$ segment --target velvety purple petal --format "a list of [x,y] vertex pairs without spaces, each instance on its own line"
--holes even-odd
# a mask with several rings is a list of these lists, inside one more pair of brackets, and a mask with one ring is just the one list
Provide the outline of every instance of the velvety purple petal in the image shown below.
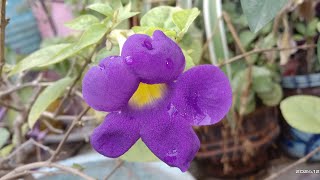
[[107,115],[103,123],[98,126],[94,131],[90,139],[92,147],[98,152],[103,155],[108,157],[115,158],[120,156],[130,149],[133,144],[140,138],[139,129],[139,122],[132,114],[125,112],[114,112]]
[[122,51],[121,56],[125,58],[128,65],[140,79],[142,82],[150,84],[163,83],[169,82],[175,80],[183,72],[185,65],[185,59],[181,49],[175,42],[165,35],[162,31],[156,30],[152,37],[145,35],[141,34],[137,34],[130,36],[124,44]]
[[203,125],[207,125],[214,124],[218,122],[226,115],[230,108],[232,103],[232,92],[230,83],[227,77],[219,68],[212,65],[203,65],[194,67],[185,72],[184,74],[179,77],[175,85],[174,94],[172,100],[172,104],[177,110],[180,115],[188,119],[191,124],[196,126]]
[[200,143],[198,138],[191,126],[182,122],[184,121],[183,117],[177,114],[173,111],[168,110],[165,108],[159,108],[153,112],[149,112],[145,114],[142,118],[141,132],[140,132],[142,140],[147,146],[157,157],[170,166],[177,167],[182,171],[187,171],[190,165],[191,160],[192,161],[200,147]]
[[114,111],[119,110],[123,107],[126,106],[129,100],[136,90],[139,84],[138,78],[128,69],[122,57],[118,56],[113,56],[105,59],[100,62],[99,66],[95,66],[90,69],[85,75],[82,85],[82,89],[84,100],[93,108],[100,111]]

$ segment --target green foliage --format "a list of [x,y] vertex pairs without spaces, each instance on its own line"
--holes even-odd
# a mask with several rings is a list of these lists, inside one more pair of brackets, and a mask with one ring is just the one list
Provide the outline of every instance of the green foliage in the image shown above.
[[159,160],[149,149],[141,139],[140,139],[124,154],[119,158],[130,162],[148,162],[159,161]]
[[288,0],[241,0],[242,10],[243,8],[244,13],[246,16],[249,24],[250,30],[256,33],[275,17],[280,10],[287,4]]
[[[264,67],[253,66],[252,73],[252,88],[249,89],[249,93],[247,105],[245,108],[244,114],[249,114],[255,110],[255,101],[256,103],[255,94],[259,97],[265,105],[270,106],[276,106],[281,100],[283,96],[282,88],[278,83],[274,81],[273,76],[273,72],[268,69]],[[242,70],[235,74],[235,76],[232,82],[233,91],[236,97],[235,106],[236,104],[236,109],[240,110],[241,105],[240,101],[242,94],[243,90],[247,87],[247,82],[248,82],[247,78],[248,68]]]
[[[141,19],[141,26],[137,26],[133,28],[134,32],[146,34],[151,36],[155,30],[160,30],[164,32],[168,36],[174,40],[178,41],[179,45],[183,49],[186,60],[186,69],[191,68],[194,64],[199,62],[202,50],[201,45],[201,35],[197,39],[192,36],[197,34],[188,34],[187,32],[190,27],[192,23],[201,12],[196,8],[183,10],[179,8],[168,6],[160,6],[155,8],[154,8],[147,12]],[[193,27],[193,32],[197,31]]]
[[177,30],[177,28],[172,19],[172,15],[173,13],[178,11],[180,9],[169,6],[160,6],[155,8],[154,8],[149,11],[142,17],[140,22],[141,26],[150,27],[154,27],[172,30]]
[[49,46],[41,49],[31,54],[25,58],[21,60],[18,64],[16,64],[10,72],[9,75],[10,76],[32,68],[38,67],[46,63],[50,62],[51,59],[63,50],[70,46],[70,44],[66,43],[68,44],[61,44]]
[[99,23],[99,19],[98,18],[94,16],[89,14],[84,14],[86,15],[82,15],[65,24],[66,27],[76,30],[87,30],[90,26],[94,24]]
[[285,99],[281,102],[280,107],[283,116],[289,125],[301,131],[309,133],[315,133],[319,134],[320,132],[320,98],[315,96],[303,95],[295,95],[297,96],[292,96]]
[[61,96],[65,90],[71,83],[73,80],[72,78],[68,77],[66,77],[55,82],[49,86],[42,92],[41,92],[39,96],[36,100],[32,107],[28,116],[28,123],[30,128],[32,128],[40,116],[42,112],[44,112],[47,108],[47,107]]
[[104,37],[108,30],[108,28],[106,28],[104,24],[94,24],[83,33],[79,40],[80,41],[75,42],[70,46],[64,49],[49,61],[47,63],[40,65],[42,66],[46,66],[58,63],[78,53],[82,50],[86,48],[91,45],[93,45],[97,43]]
[[10,135],[9,131],[5,128],[0,127],[0,148],[2,148],[6,143]]
[[94,3],[96,4],[92,4],[87,7],[92,10],[93,10],[102,14],[106,16],[112,16],[114,11],[113,10],[111,6],[109,4],[105,3]]
[[[226,29],[224,28],[224,24],[221,18],[222,12],[222,1],[220,0],[213,1],[211,0],[205,0],[204,3],[203,8],[204,24],[205,26],[206,38],[212,40],[208,42],[208,47],[210,59],[212,63],[216,64],[221,63],[223,59],[224,60],[229,58],[229,51],[227,41],[226,33]],[[227,63],[226,67],[228,72],[227,71],[228,76],[231,75],[230,71],[227,69],[229,69],[229,65]]]
[[8,156],[11,152],[13,150],[14,146],[13,144],[11,144],[4,146],[0,151],[0,157],[4,157]]
[[189,28],[193,22],[198,16],[200,13],[200,11],[196,8],[191,8],[193,9],[189,9],[178,11],[172,14],[172,18],[173,22],[179,29],[182,34],[186,33]]

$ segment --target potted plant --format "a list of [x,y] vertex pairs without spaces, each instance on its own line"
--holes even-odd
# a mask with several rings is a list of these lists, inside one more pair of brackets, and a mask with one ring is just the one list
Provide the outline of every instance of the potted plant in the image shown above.
[[[290,37],[285,41],[291,41],[293,44],[311,46],[307,49],[289,52],[282,63],[282,81],[281,83],[284,90],[284,96],[289,97],[293,95],[309,95],[320,96],[320,78],[319,67],[320,63],[317,53],[319,57],[319,47],[316,52],[314,47],[317,41],[319,31],[316,26],[319,22],[319,17],[317,11],[318,3],[314,1],[305,1],[295,6],[295,11],[289,15],[282,16],[284,28],[289,30],[283,32],[288,35],[281,35]],[[305,131],[300,131],[297,127],[293,127],[284,122],[283,125],[284,130],[281,136],[281,146],[288,155],[294,157],[301,157],[305,155],[312,149],[310,144],[316,144],[318,135]],[[287,122],[289,122],[284,113],[290,113],[288,112],[284,112],[282,108],[282,114]],[[290,18],[294,23],[288,23]],[[309,138],[311,138],[313,142],[308,142]],[[289,43],[281,43],[285,45]],[[288,10],[284,12],[287,14]],[[318,40],[318,47],[320,45]]]
[[[303,157],[320,146],[320,135],[319,116],[320,98],[316,96],[308,95],[295,95],[288,97],[282,101],[280,106],[282,115],[289,126],[287,126],[289,133],[283,135],[282,142],[282,146],[284,146],[286,152],[292,157],[299,158]],[[320,157],[319,152],[310,158],[311,161],[319,161]]]
[[[207,127],[201,128],[197,128],[198,134],[202,143],[201,148],[197,156],[197,164],[200,166],[199,171],[208,176],[231,177],[237,177],[260,170],[267,165],[267,159],[269,159],[267,151],[270,146],[275,140],[279,134],[280,130],[278,122],[278,111],[276,107],[282,99],[282,89],[280,84],[278,71],[274,63],[270,63],[269,54],[254,54],[249,57],[243,56],[247,63],[241,62],[237,62],[231,63],[230,67],[233,92],[233,107],[229,114],[222,123]],[[242,53],[245,54],[246,50],[258,48],[271,48],[277,43],[272,34],[271,24],[266,25],[259,33],[254,33],[249,30],[240,6],[240,2],[226,1],[222,6],[228,15],[222,15],[228,27],[227,37],[229,48],[232,50],[230,54]],[[242,8],[246,7],[245,2],[242,2]],[[221,58],[219,63],[226,64]],[[216,19],[218,22],[222,17]],[[219,26],[215,28],[222,30]],[[216,22],[211,24],[221,24]],[[212,2],[211,6],[215,5]]]

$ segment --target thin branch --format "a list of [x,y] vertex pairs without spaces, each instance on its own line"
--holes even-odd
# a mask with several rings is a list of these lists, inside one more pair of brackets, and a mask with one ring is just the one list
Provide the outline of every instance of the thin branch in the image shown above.
[[65,166],[55,163],[47,161],[42,161],[44,162],[37,162],[28,164],[18,167],[4,176],[0,178],[0,180],[7,180],[11,179],[16,176],[17,173],[20,173],[34,169],[45,167],[54,168],[60,169],[61,170],[78,176],[84,178],[82,179],[91,180],[95,180],[95,179],[91,177],[76,169],[69,167]]
[[[55,117],[54,118],[54,114],[50,112],[46,111],[44,112],[43,112],[41,116],[42,116],[49,119],[54,120],[66,122],[70,122],[74,120],[76,117],[77,116],[69,115],[59,115]],[[94,116],[83,116],[82,119],[82,121],[92,121],[96,119]]]
[[56,116],[61,112],[64,102],[68,99],[77,83],[81,78],[82,75],[87,66],[91,61],[91,59],[95,51],[92,51],[94,52],[90,55],[90,59],[89,57],[85,62],[85,63],[80,70],[80,72],[79,72],[77,77],[76,78],[73,82],[73,83],[70,87],[67,93],[60,102],[54,114],[54,116]]
[[276,51],[285,51],[295,49],[304,49],[313,48],[317,46],[313,44],[305,44],[303,45],[297,46],[285,48],[275,48],[257,49],[253,50],[234,57],[227,60],[222,63],[219,64],[218,67],[221,67],[227,64],[232,63],[246,57],[246,56],[250,56],[254,54],[265,52]]
[[1,99],[0,102],[0,106],[6,107],[6,108],[14,110],[18,112],[22,112],[24,109],[20,107],[14,106],[16,105],[9,104],[5,102],[4,103]]
[[[228,28],[231,33],[232,36],[236,43],[236,44],[241,52],[242,54],[246,53],[245,49],[242,44],[238,34],[237,33],[237,32],[231,21],[231,19],[227,12],[224,11],[222,14],[223,18],[225,21]],[[250,59],[249,56],[245,56],[246,61],[249,62]]]
[[44,87],[48,86],[52,84],[52,82],[42,82],[40,83],[36,81],[31,82],[26,83],[16,86],[15,86],[5,91],[1,92],[0,93],[0,98],[4,96],[12,93],[13,92],[20,90],[24,88],[31,87]]
[[305,156],[301,158],[295,162],[286,167],[275,173],[265,179],[266,180],[271,180],[275,179],[281,175],[282,174],[295,167],[300,164],[304,163],[309,159],[315,155],[316,153],[320,152],[320,146],[318,147],[309,153]]
[[8,22],[8,20],[6,18],[6,0],[1,0],[0,9],[1,9],[0,16],[0,83],[2,83],[2,70],[5,63],[5,53],[4,55],[5,49],[5,29]]
[[104,179],[104,180],[108,180],[120,167],[124,164],[124,161],[119,159],[118,161],[119,161],[117,165],[115,167]]
[[81,119],[90,109],[90,107],[86,107],[79,115],[77,118],[75,118],[67,131],[64,137],[59,144],[54,153],[50,158],[48,161],[50,162],[54,161],[57,156],[60,152],[62,147],[68,138],[70,134],[73,129]]
[[58,134],[63,134],[63,131],[60,129],[58,129],[52,126],[50,122],[49,123],[46,119],[42,119],[41,122],[43,122],[47,129],[51,132]]
[[54,152],[51,148],[40,143],[31,138],[30,139],[26,141],[15,149],[13,152],[6,157],[0,160],[0,164],[2,164],[7,161],[11,159],[19,152],[20,152],[28,147],[28,146],[33,145],[38,147],[50,153],[51,154],[55,153]]

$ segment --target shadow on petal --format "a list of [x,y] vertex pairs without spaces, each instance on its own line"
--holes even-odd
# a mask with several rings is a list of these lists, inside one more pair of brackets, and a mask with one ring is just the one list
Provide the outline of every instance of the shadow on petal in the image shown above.
[[164,110],[160,108],[160,110],[154,110],[144,117],[142,121],[143,121],[141,128],[141,138],[152,152],[160,159],[170,166],[177,167],[184,172],[188,170],[191,161],[192,161],[200,147],[200,143],[198,138],[191,126],[185,123],[183,118],[179,115],[172,114],[164,109]]
[[227,77],[219,68],[212,65],[201,65],[190,69],[181,75],[178,79],[175,85],[172,100],[172,105],[176,108],[180,115],[184,116],[191,124],[196,126],[205,125],[209,125],[214,124],[220,121],[228,112],[232,104],[232,91],[230,83]]
[[133,144],[140,138],[139,130],[139,123],[137,119],[130,113],[126,112],[114,112],[107,115],[103,123],[102,123],[96,128],[91,136],[91,144],[96,151],[103,155],[108,157],[115,158],[120,156],[130,149]]

